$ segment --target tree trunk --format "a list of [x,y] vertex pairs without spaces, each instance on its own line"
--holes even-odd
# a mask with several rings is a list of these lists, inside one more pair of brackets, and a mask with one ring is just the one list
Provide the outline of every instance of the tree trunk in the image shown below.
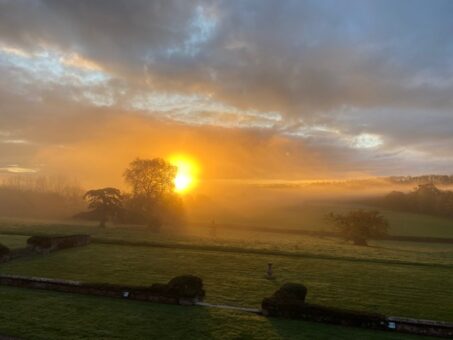
[[103,217],[100,221],[99,227],[104,228],[106,227],[106,219],[104,218]]

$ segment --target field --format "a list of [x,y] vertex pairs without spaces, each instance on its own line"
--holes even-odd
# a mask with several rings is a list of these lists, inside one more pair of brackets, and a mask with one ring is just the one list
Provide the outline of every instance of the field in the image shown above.
[[[243,224],[274,228],[284,228],[310,230],[331,230],[332,227],[325,218],[327,212],[343,213],[353,209],[377,209],[390,221],[390,235],[429,237],[436,237],[453,238],[453,219],[449,218],[405,212],[400,212],[356,204],[335,202],[315,202],[313,203],[302,203],[298,205],[284,206],[276,207],[264,206],[259,209],[255,208],[255,213],[246,215],[230,213],[216,216],[216,221],[220,223],[244,225]],[[212,220],[205,216],[201,216],[200,220]]]
[[[450,291],[453,284],[453,245],[425,243],[386,241],[372,241],[369,247],[355,247],[339,239],[263,232],[241,231],[218,227],[214,236],[206,226],[194,226],[183,232],[168,232],[154,233],[143,227],[133,226],[121,226],[102,229],[87,223],[5,220],[0,223],[0,242],[13,248],[24,246],[28,235],[89,233],[97,240],[105,242],[123,241],[124,245],[95,243],[83,248],[65,250],[47,255],[18,259],[1,265],[1,273],[68,279],[92,282],[104,282],[147,285],[158,282],[164,283],[173,276],[188,273],[202,277],[207,291],[206,302],[258,308],[261,300],[286,282],[302,282],[308,287],[308,301],[325,305],[379,312],[390,315],[453,321],[453,296]],[[0,333],[44,339],[67,337],[130,338],[163,337],[170,329],[172,338],[278,339],[331,338],[411,338],[406,336],[279,319],[268,319],[246,313],[196,307],[169,306],[1,287],[0,302],[9,306],[8,312],[1,311]],[[272,281],[265,278],[266,263],[273,263],[275,277]],[[440,229],[449,227],[441,223],[433,225]]]
[[[74,221],[53,221],[49,222],[25,220],[2,220],[0,224],[0,236],[7,242],[25,242],[26,238],[16,234],[28,235],[39,234],[63,234],[86,233],[104,240],[118,240],[126,242],[147,242],[173,245],[190,245],[197,246],[203,249],[207,247],[219,247],[225,250],[238,248],[239,252],[248,251],[263,250],[276,254],[286,254],[305,255],[314,257],[345,258],[353,260],[371,260],[397,262],[405,262],[432,265],[453,265],[453,244],[386,241],[371,241],[369,247],[354,247],[340,239],[327,237],[313,237],[305,235],[278,233],[256,232],[248,230],[243,231],[236,229],[218,228],[214,237],[207,226],[203,225],[190,226],[190,229],[171,233],[167,232],[155,233],[145,227],[129,226],[110,227],[105,229],[98,228],[93,224],[80,224]],[[429,224],[427,228],[433,227]]]

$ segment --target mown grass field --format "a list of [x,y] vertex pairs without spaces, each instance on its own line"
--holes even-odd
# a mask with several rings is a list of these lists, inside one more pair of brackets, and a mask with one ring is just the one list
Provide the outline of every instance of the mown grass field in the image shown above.
[[11,249],[13,249],[22,248],[26,246],[27,238],[28,240],[29,236],[23,235],[6,235],[0,234],[0,243],[6,246]]
[[[189,273],[203,277],[207,292],[206,301],[213,303],[222,303],[240,306],[259,306],[263,298],[269,296],[281,285],[286,282],[302,282],[309,288],[308,301],[338,307],[378,312],[390,315],[453,321],[453,296],[450,291],[453,286],[453,267],[388,264],[370,261],[362,262],[262,255],[179,249],[171,249],[94,244],[87,247],[62,251],[39,257],[19,259],[2,265],[1,273],[57,278],[95,282],[105,282],[127,284],[148,285],[158,282],[164,282],[177,275]],[[267,262],[273,263],[276,279],[270,280],[264,278]]]
[[20,337],[24,339],[40,339],[44,340],[59,339],[198,339],[339,339],[409,339],[420,339],[418,337],[387,332],[379,332],[321,324],[304,322],[299,320],[271,319],[247,313],[225,310],[165,305],[86,296],[4,287],[0,287],[0,303],[8,308],[0,308],[0,334]]

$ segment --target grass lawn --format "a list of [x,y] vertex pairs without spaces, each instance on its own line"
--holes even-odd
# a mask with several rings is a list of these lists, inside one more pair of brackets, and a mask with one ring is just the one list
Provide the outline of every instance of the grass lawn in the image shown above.
[[[19,259],[2,265],[0,272],[4,273],[88,281],[147,285],[158,282],[165,282],[174,276],[189,273],[202,277],[206,286],[208,302],[248,306],[259,306],[263,298],[270,295],[284,282],[302,282],[308,286],[308,301],[333,306],[379,312],[390,315],[453,321],[453,295],[451,291],[453,284],[453,271],[451,267],[441,267],[421,265],[398,265],[373,262],[355,262],[340,260],[330,260],[250,254],[187,250],[93,244],[87,247],[62,251],[39,257]],[[264,275],[267,262],[274,263],[275,280],[267,280]]]
[[6,308],[0,308],[0,334],[20,337],[26,339],[116,339],[284,339],[422,339],[418,337],[387,332],[379,332],[292,320],[278,319],[270,319],[247,313],[197,307],[187,307],[147,303],[42,291],[4,287],[0,287],[0,304]]
[[391,234],[395,235],[414,236],[439,237],[442,238],[453,238],[453,219],[449,218],[439,217],[421,214],[399,212],[393,211],[383,211],[384,216],[388,218],[391,224]]
[[[372,241],[369,247],[354,247],[338,239],[244,231],[219,230],[215,237],[209,236],[209,231],[200,228],[177,234],[163,232],[156,234],[143,227],[124,226],[101,229],[91,224],[12,220],[0,222],[0,231],[26,235],[39,233],[50,234],[87,233],[99,238],[179,244],[206,245],[287,252],[308,255],[312,258],[196,250],[93,244],[87,247],[65,250],[47,255],[20,259],[0,265],[0,272],[14,274],[89,281],[147,285],[158,282],[165,282],[174,276],[187,273],[198,275],[204,279],[207,292],[206,301],[245,306],[259,306],[261,300],[285,282],[302,282],[309,288],[308,301],[332,306],[380,312],[384,314],[453,321],[453,293],[453,245],[387,241]],[[0,309],[0,333],[35,339],[87,338],[172,338],[207,339],[211,338],[234,339],[344,339],[359,338],[376,339],[389,338],[398,339],[413,338],[408,336],[279,319],[268,319],[246,313],[194,307],[169,306],[50,292],[0,287],[0,303],[9,308]],[[0,242],[12,248],[24,246],[28,236],[0,234]],[[274,264],[275,280],[267,280],[264,275],[268,261]],[[393,260],[413,263],[408,265],[384,263]],[[339,258],[330,260],[315,258],[319,255]]]
[[8,235],[0,234],[0,244],[2,244],[6,246],[11,249],[22,248],[27,246],[27,240],[30,236],[16,235]]

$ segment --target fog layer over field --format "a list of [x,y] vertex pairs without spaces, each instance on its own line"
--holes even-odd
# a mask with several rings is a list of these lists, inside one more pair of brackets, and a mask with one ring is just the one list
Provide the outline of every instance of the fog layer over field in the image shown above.
[[[200,178],[192,191],[181,195],[185,207],[186,219],[189,224],[198,223],[218,224],[273,225],[280,227],[295,227],[304,225],[316,215],[316,220],[331,210],[332,206],[341,208],[358,205],[370,198],[383,196],[394,190],[409,192],[416,186],[415,180],[409,183],[397,183],[389,178],[374,178],[346,180],[294,181],[240,179],[242,180]],[[77,213],[87,210],[87,203],[83,201],[83,194],[88,188],[76,180],[65,176],[56,177],[33,174],[9,174],[3,176],[0,188],[0,216],[57,219],[70,219]],[[120,181],[118,185],[124,192],[128,192],[128,187]],[[448,188],[445,184],[442,188]]]

